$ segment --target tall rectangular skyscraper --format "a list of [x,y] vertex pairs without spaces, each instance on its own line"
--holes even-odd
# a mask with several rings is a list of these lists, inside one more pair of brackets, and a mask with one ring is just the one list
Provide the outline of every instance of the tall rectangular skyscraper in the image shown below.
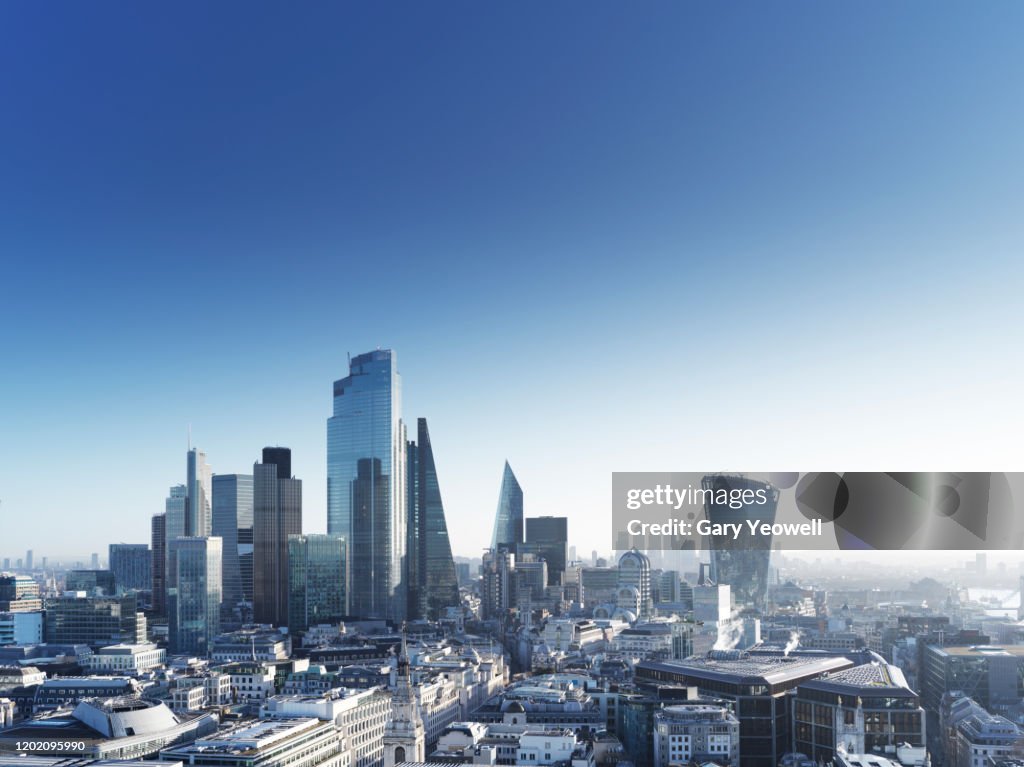
[[[253,476],[237,474],[213,475],[212,482],[212,534],[223,539],[222,565],[223,571],[223,612],[229,617],[244,599],[247,591],[240,557],[247,551],[251,553],[251,538],[242,544],[239,537],[245,537],[244,530],[251,530],[253,523]],[[247,575],[251,578],[252,572],[250,559]],[[247,592],[251,594],[251,583]]]
[[165,502],[165,540],[172,540],[178,537],[182,537],[188,534],[188,524],[187,519],[188,509],[187,490],[185,485],[174,485],[169,490],[169,494]]
[[350,569],[354,575],[349,590],[350,611],[354,616],[405,619],[407,610],[406,595],[403,580],[407,542],[406,535],[406,431],[401,415],[401,381],[394,351],[377,350],[351,358],[348,376],[333,383],[333,415],[328,419],[327,432],[328,533],[345,536],[351,555]]
[[560,585],[562,576],[566,569],[568,542],[566,517],[543,516],[525,519],[525,545],[521,549],[522,553],[530,552],[547,562],[548,585]]
[[212,640],[220,631],[221,581],[222,565],[221,561],[222,543],[220,538],[180,537],[168,542],[168,623],[170,650],[175,653],[193,653],[203,657],[208,654]]
[[166,573],[166,513],[153,515],[151,523],[151,566],[152,606],[155,616],[166,616],[166,598],[167,594]]
[[269,447],[263,450],[263,462],[253,465],[253,527],[254,617],[257,622],[282,626],[288,623],[288,536],[302,533],[302,482],[291,476],[291,454],[289,448]]
[[198,537],[210,536],[211,531],[211,495],[212,471],[206,460],[206,454],[192,447],[187,453],[186,480],[187,513],[186,518],[186,535]]

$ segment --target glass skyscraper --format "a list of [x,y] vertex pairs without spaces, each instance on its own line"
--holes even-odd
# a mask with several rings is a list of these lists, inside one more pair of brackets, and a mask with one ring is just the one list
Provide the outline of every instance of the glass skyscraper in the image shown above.
[[407,542],[406,531],[406,432],[401,416],[401,382],[394,351],[376,350],[350,359],[348,376],[333,383],[333,414],[327,422],[327,469],[328,533],[345,537],[349,544],[351,573],[356,574],[349,586],[349,608],[353,616],[404,619],[407,611],[404,575]]
[[154,615],[162,617],[166,615],[166,597],[167,593],[166,574],[166,513],[153,515],[151,522],[151,572],[152,594],[152,606]]
[[346,585],[348,581],[347,562],[347,548],[344,538],[334,535],[311,534],[307,535],[291,535],[288,539],[288,606],[289,610],[288,627],[291,632],[301,632],[316,624],[332,623],[337,624],[347,615]]
[[[713,492],[705,494],[705,516],[713,523],[742,523],[741,533],[737,539],[730,534],[708,536],[711,559],[710,575],[715,584],[728,584],[737,607],[763,610],[767,592],[772,536],[751,536],[745,524],[749,519],[771,524],[775,519],[779,495],[778,490],[769,483],[739,475],[714,474],[704,476],[701,483],[704,490]],[[766,504],[748,503],[733,508],[727,504],[711,502],[716,491],[732,492],[749,490],[755,493],[764,489],[767,500]]]
[[408,472],[408,552],[409,618],[437,620],[446,607],[460,604],[457,577],[448,534],[435,463],[426,418],[419,418],[417,422],[417,441],[407,444]]
[[187,501],[186,530],[185,535],[199,537],[209,536],[211,532],[211,489],[212,471],[206,460],[206,454],[192,447],[187,454],[187,466],[186,491]]
[[165,539],[170,540],[187,535],[188,526],[187,519],[188,504],[187,497],[187,490],[185,485],[175,485],[170,488],[168,497],[165,502]]
[[263,449],[263,462],[253,464],[253,557],[254,589],[253,608],[255,621],[280,626],[288,623],[288,536],[302,533],[302,482],[291,476],[291,451],[287,448],[269,447]]
[[114,576],[116,588],[119,594],[130,590],[147,591],[152,588],[151,555],[149,544],[130,544],[120,543],[108,545],[108,559],[109,567]]
[[517,546],[523,542],[523,492],[507,460],[505,464],[492,537],[491,549],[505,548],[514,551]]
[[[212,534],[223,539],[222,561],[223,611],[229,617],[244,599],[247,591],[251,595],[252,584],[245,588],[241,557],[245,553],[251,553],[251,536],[246,543],[240,543],[240,537],[245,537],[243,530],[251,530],[253,523],[253,475],[227,474],[212,476]],[[247,576],[251,579],[252,573],[250,558]]]
[[168,622],[170,649],[175,653],[190,653],[203,657],[208,654],[212,640],[220,631],[220,610],[222,595],[221,579],[222,571],[222,540],[215,537],[180,537],[168,542]]
[[520,547],[520,554],[531,553],[547,561],[548,585],[560,585],[562,577],[566,569],[568,554],[567,517],[542,516],[525,519],[525,544]]

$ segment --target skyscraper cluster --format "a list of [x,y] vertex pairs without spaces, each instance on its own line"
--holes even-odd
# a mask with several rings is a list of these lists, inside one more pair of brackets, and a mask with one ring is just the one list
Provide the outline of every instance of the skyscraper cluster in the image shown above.
[[[302,523],[302,481],[293,475],[291,449],[266,446],[250,474],[213,474],[205,453],[191,446],[186,455],[185,482],[171,487],[162,514],[154,515],[147,577],[152,584],[154,613],[167,616],[173,651],[203,654],[222,626],[254,621],[304,631],[314,625],[338,622],[347,617],[399,620],[438,617],[461,601],[427,421],[418,418],[414,439],[408,440],[401,407],[401,381],[393,351],[378,350],[350,358],[348,375],[333,384],[333,414],[327,419],[328,534],[304,534]],[[137,552],[111,546],[111,560],[122,570]],[[520,493],[519,538],[522,532]]]

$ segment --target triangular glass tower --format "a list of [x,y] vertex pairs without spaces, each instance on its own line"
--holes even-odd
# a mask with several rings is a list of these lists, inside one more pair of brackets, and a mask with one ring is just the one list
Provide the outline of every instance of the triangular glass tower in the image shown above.
[[515,547],[523,542],[523,492],[508,462],[505,461],[503,476],[492,537],[491,548],[495,550],[505,548],[514,551]]
[[409,617],[437,620],[447,607],[460,605],[458,584],[426,419],[419,417],[417,425],[417,442],[407,443],[408,519],[407,540],[409,583]]

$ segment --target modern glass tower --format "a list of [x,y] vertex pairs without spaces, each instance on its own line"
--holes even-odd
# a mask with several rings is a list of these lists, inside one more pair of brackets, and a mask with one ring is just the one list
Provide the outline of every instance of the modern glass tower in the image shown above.
[[525,519],[525,544],[520,549],[520,553],[533,553],[547,562],[548,585],[560,585],[562,577],[566,569],[568,554],[567,517],[542,516]]
[[406,617],[407,599],[404,580],[406,551],[406,432],[401,416],[401,382],[394,351],[378,350],[356,356],[349,361],[349,376],[333,382],[333,415],[327,421],[327,471],[328,533],[346,537],[351,555],[350,569],[355,576],[349,586],[349,607],[352,615],[365,618],[374,617],[402,620]]
[[[745,524],[746,520],[757,520],[770,524],[775,520],[779,495],[778,490],[769,483],[739,475],[714,474],[703,476],[702,489],[713,492],[705,494],[705,516],[713,523],[742,523],[741,533],[737,539],[729,534],[708,537],[711,557],[710,575],[715,584],[729,584],[737,607],[763,610],[767,592],[772,536],[751,536]],[[723,490],[727,492],[765,490],[767,504],[747,503],[734,508],[727,504],[711,502],[716,494]]]
[[174,485],[169,490],[169,494],[165,501],[165,540],[170,540],[187,535],[188,526],[187,519],[187,510],[188,506],[186,485]]
[[253,607],[255,620],[260,623],[270,623],[277,626],[288,625],[288,536],[302,533],[302,481],[291,477],[291,456],[290,449],[275,447],[263,449],[263,462],[253,466],[253,557],[254,591]]
[[168,622],[170,649],[175,653],[188,653],[203,656],[208,654],[212,640],[220,631],[221,580],[222,566],[221,559],[222,543],[220,538],[180,537],[168,542]]
[[[212,476],[212,534],[223,539],[222,567],[223,611],[228,617],[245,599],[246,590],[241,565],[242,546],[247,546],[247,551],[251,551],[251,537],[246,544],[240,543],[240,531],[251,530],[253,523],[253,475],[227,474]],[[247,577],[253,576],[250,563]],[[251,594],[252,587],[250,583],[247,591]]]
[[408,556],[409,618],[436,620],[446,608],[460,604],[457,577],[449,539],[433,453],[426,418],[419,418],[417,422],[417,441],[407,444],[408,472]]
[[201,537],[209,536],[211,532],[211,491],[212,471],[206,460],[206,454],[192,447],[187,454],[187,477],[186,484],[187,498],[186,535]]
[[153,613],[157,616],[166,616],[166,598],[167,594],[166,573],[167,560],[166,549],[166,513],[153,515],[151,522],[151,567],[152,601]]
[[339,622],[348,614],[346,594],[346,587],[348,580],[346,543],[343,537],[332,535],[311,534],[307,535],[291,535],[288,539],[289,597],[288,601],[289,613],[288,625],[291,632],[304,632],[312,625]]
[[506,548],[514,551],[516,546],[523,542],[523,492],[507,460],[504,466],[503,477],[499,497],[491,544],[492,549]]
[[137,591],[142,590],[147,591],[151,589],[151,552],[148,544],[109,544],[108,553],[108,565],[114,576],[117,592],[121,593],[131,590]]

